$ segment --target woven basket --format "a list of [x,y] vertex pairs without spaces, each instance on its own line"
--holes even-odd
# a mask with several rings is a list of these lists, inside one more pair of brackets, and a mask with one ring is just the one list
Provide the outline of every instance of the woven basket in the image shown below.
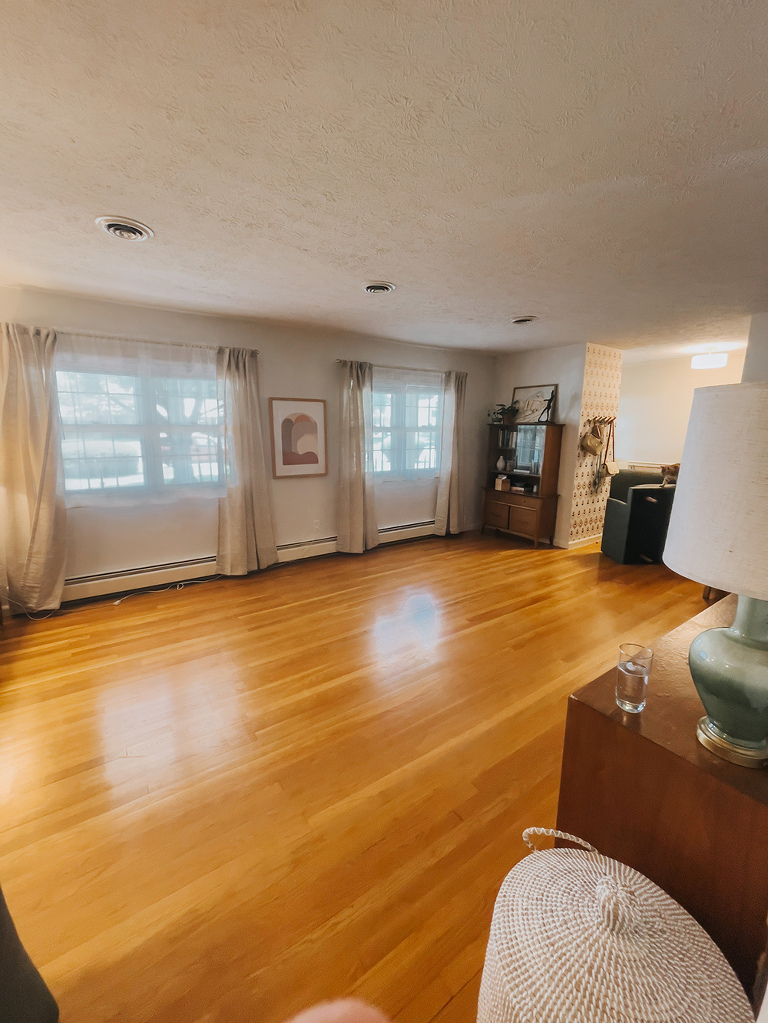
[[[478,1023],[754,1023],[754,1016],[741,985],[719,949],[695,920],[667,894],[636,870],[602,855],[582,840],[556,831],[531,828],[522,837],[534,852],[516,865],[503,882],[494,911],[479,1000]],[[531,834],[544,834],[565,839],[586,850],[554,849],[539,852],[530,840]]]

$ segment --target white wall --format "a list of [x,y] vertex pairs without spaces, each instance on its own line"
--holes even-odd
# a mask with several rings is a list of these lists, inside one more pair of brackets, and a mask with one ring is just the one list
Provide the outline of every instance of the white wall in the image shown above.
[[[258,348],[264,437],[269,439],[268,398],[274,396],[323,398],[327,399],[329,474],[325,477],[271,480],[271,493],[278,546],[336,537],[336,493],[340,368],[335,361],[340,358],[363,359],[377,364],[468,371],[465,446],[465,509],[467,529],[480,526],[480,492],[485,477],[486,413],[493,388],[494,358],[481,353],[416,346],[360,335],[230,317],[209,316],[94,300],[32,289],[0,288],[0,320],[141,338]],[[119,509],[106,514],[89,509],[72,509],[68,517],[68,578],[212,556],[216,546],[216,501],[198,500],[176,505],[148,507],[137,513]],[[434,518],[435,482],[425,481],[415,487],[384,483],[376,494],[380,528]]]
[[748,344],[742,378],[743,382],[760,382],[768,380],[768,312],[754,313],[751,319]]
[[554,383],[558,384],[558,397],[556,421],[564,424],[558,489],[560,494],[554,543],[560,547],[568,547],[571,522],[571,511],[574,477],[578,447],[582,396],[586,355],[586,344],[580,344],[543,350],[522,352],[498,357],[496,367],[495,402],[511,403],[514,387]]
[[721,369],[692,370],[690,356],[638,362],[624,361],[617,422],[615,451],[617,460],[672,464],[680,461],[695,388],[740,382],[744,360],[744,351],[731,351],[727,366]]

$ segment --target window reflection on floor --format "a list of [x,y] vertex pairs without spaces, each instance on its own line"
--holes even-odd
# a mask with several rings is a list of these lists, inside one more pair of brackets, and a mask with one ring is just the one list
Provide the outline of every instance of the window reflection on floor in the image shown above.
[[[100,691],[98,700],[102,751],[106,759],[103,769],[105,778],[113,788],[145,779],[153,789],[183,776],[188,770],[205,768],[206,757],[215,757],[218,763],[228,750],[234,755],[238,747],[248,740],[247,723],[243,718],[240,693],[235,672],[228,690],[226,672],[215,657],[188,666],[186,676],[152,674],[150,692],[146,680]],[[216,692],[212,692],[209,676],[211,671],[216,671]]]
[[373,645],[378,659],[389,664],[405,655],[412,657],[420,655],[435,659],[441,635],[441,612],[432,594],[426,591],[409,592],[395,613],[377,615],[372,631]]

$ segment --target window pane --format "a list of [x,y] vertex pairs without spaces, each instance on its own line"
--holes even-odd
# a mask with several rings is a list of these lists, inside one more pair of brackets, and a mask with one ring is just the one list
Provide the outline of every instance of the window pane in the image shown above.
[[159,452],[163,482],[169,485],[196,485],[217,483],[221,476],[219,427],[224,419],[216,393],[216,382],[212,379],[196,379],[172,377],[164,377],[153,381],[154,407],[160,424],[167,428],[159,433]]
[[114,436],[108,432],[88,432],[79,436],[66,435],[62,442],[64,462],[65,490],[72,491],[115,489],[143,486],[145,482],[142,446],[139,436],[124,435]]
[[171,429],[159,435],[164,483],[179,485],[214,483],[218,481],[220,476],[219,453],[219,437],[217,431]]
[[437,425],[437,407],[439,396],[435,394],[433,395],[422,395],[418,397],[417,424],[420,427],[433,427]]
[[153,391],[155,398],[155,407],[161,421],[173,425],[217,425],[222,417],[216,393],[216,381],[211,379],[164,378],[153,380]]
[[406,465],[409,470],[429,470],[438,468],[437,431],[420,431],[415,433],[409,431],[407,436]]
[[108,386],[111,394],[135,394],[136,378],[129,376],[110,375],[108,378]]
[[372,414],[374,427],[390,427],[393,425],[392,420],[392,408],[393,394],[386,392],[374,392],[373,397],[373,401]]
[[372,440],[373,448],[373,472],[390,472],[392,468],[390,453],[392,445],[392,432],[374,431]]
[[59,393],[59,406],[62,423],[87,425],[138,424],[135,396],[138,379],[104,374],[64,372],[58,371],[57,376],[57,386]]
[[135,424],[138,422],[136,406],[136,399],[134,395],[122,394],[110,394],[109,404],[110,416],[111,422],[115,424]]

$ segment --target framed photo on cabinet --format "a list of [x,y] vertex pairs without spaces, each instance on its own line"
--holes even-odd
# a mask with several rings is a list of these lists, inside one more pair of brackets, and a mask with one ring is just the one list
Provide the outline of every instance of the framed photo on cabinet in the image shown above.
[[302,476],[327,476],[326,401],[321,399],[270,398],[269,403],[273,474],[274,479]]

